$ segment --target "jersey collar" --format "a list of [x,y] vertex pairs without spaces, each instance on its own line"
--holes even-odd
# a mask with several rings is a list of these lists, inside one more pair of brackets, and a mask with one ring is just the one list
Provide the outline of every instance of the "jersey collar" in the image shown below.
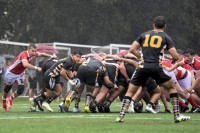
[[28,50],[26,51],[28,56],[29,58],[30,56]]
[[194,62],[194,58],[193,56],[191,63],[189,64],[193,64]]

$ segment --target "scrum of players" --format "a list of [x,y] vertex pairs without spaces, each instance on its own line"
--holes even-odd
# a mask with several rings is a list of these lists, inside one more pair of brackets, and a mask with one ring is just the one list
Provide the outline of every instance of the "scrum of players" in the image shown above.
[[[54,57],[49,59],[43,63],[42,71],[43,73],[43,86],[39,95],[34,98],[29,99],[31,103],[30,112],[35,112],[37,108],[40,111],[54,112],[50,105],[52,101],[59,97],[62,93],[63,84],[60,80],[61,76],[69,85],[70,89],[65,96],[63,101],[58,106],[58,111],[62,113],[67,112],[72,112],[68,109],[73,101],[74,105],[73,112],[81,112],[79,104],[83,90],[86,89],[85,105],[83,109],[85,113],[92,113],[101,112],[107,113],[112,112],[111,104],[117,98],[123,99],[122,98],[126,92],[129,82],[135,70],[139,66],[140,60],[132,54],[125,50],[124,50],[114,55],[102,53],[95,53],[84,55],[79,51],[76,51],[64,59],[59,59]],[[189,110],[188,103],[192,107],[190,111],[194,113],[200,112],[200,81],[200,57],[195,54],[193,50],[189,49],[183,51],[179,49],[178,51],[179,55],[179,60],[176,62],[167,57],[162,53],[160,57],[160,65],[162,66],[165,73],[172,78],[176,85],[176,88],[179,95],[179,100],[180,112],[185,112]],[[139,113],[143,112],[143,101],[146,105],[145,110],[150,113],[160,113],[160,100],[162,101],[165,108],[165,113],[173,113],[168,105],[169,97],[169,93],[160,86],[151,78],[149,78],[144,85],[139,88],[132,98],[132,100],[127,112],[132,113]],[[3,108],[6,113],[12,107],[10,106],[5,108],[5,97],[3,97],[4,103]],[[7,92],[11,89],[11,86],[8,86],[3,90]],[[30,68],[38,70],[38,67],[28,66]],[[19,96],[22,92],[18,90]],[[18,96],[13,95],[13,99]]]
[[[118,97],[122,98],[126,91],[130,80],[135,70],[139,64],[139,60],[132,54],[128,53],[128,51],[122,51],[114,55],[100,53],[96,54],[94,53],[81,56],[81,54],[77,55],[82,58],[77,59],[75,64],[69,65],[70,62],[67,63],[70,67],[64,67],[65,71],[63,72],[61,68],[59,72],[57,68],[59,65],[59,61],[50,67],[44,75],[44,80],[48,79],[45,83],[49,85],[49,77],[50,73],[57,72],[70,84],[71,88],[67,93],[64,99],[58,106],[58,112],[69,112],[70,105],[74,100],[74,105],[73,112],[81,112],[79,105],[81,95],[84,89],[86,89],[85,105],[83,109],[85,113],[107,112],[108,113],[112,111],[110,107],[113,101]],[[188,104],[191,104],[191,112],[195,113],[200,112],[199,106],[200,102],[200,95],[198,89],[198,66],[200,69],[200,64],[199,57],[191,50],[189,49],[184,52],[180,50],[177,51],[180,55],[179,61],[174,62],[169,58],[161,54],[161,62],[160,62],[164,72],[173,79],[176,84],[177,90],[180,96],[179,103],[180,108],[180,112],[185,112],[189,110]],[[146,105],[145,111],[152,113],[160,113],[160,106],[159,99],[163,102],[165,109],[165,113],[172,113],[168,104],[169,98],[169,94],[152,79],[151,78],[146,81],[145,86],[141,86],[139,90],[135,94],[132,98],[132,101],[127,112],[133,113],[135,112],[140,114],[143,110],[143,100]],[[44,96],[43,98],[39,98],[42,94],[37,97],[33,100],[33,107],[31,107],[31,110],[35,111],[37,105],[40,111],[44,111],[53,112],[50,106],[51,101],[57,98],[61,93],[62,88],[57,96],[56,86],[50,92],[54,91],[52,95]],[[77,54],[73,54],[69,57],[73,60],[73,56]],[[61,64],[63,63],[63,67],[66,62],[64,59]],[[44,89],[45,94],[49,88]],[[57,83],[60,84],[59,80]],[[56,68],[55,70],[52,68]]]

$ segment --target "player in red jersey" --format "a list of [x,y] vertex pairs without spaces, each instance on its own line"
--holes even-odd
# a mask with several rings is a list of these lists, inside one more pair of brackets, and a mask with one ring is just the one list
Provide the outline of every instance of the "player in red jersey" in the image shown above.
[[[184,58],[179,62],[174,64],[173,69],[177,68],[178,66],[182,66],[188,70],[192,72],[194,72],[195,80],[192,81],[192,85],[189,89],[188,87],[187,90],[190,94],[194,89],[195,93],[199,96],[195,98],[196,100],[194,101],[200,101],[198,97],[200,97],[200,57],[194,54],[196,53],[192,50],[192,49],[188,48],[184,53],[185,58]],[[192,75],[193,77],[193,73],[191,73]]]
[[40,53],[36,51],[36,47],[34,44],[30,44],[28,48],[28,50],[21,52],[14,60],[8,68],[5,74],[4,79],[6,85],[5,86],[2,98],[2,105],[5,112],[8,112],[8,109],[6,103],[6,98],[15,81],[17,82],[17,86],[18,86],[17,90],[12,94],[11,98],[13,99],[17,97],[23,93],[25,86],[24,84],[25,80],[25,69],[27,68],[31,69],[35,69],[35,70],[40,71],[42,70],[40,67],[34,66],[31,64],[30,63],[39,56],[53,57],[53,56],[46,53]]
[[[184,62],[185,64],[189,64],[193,69],[195,76],[196,79],[193,85],[190,87],[189,91],[194,90],[196,91],[194,92],[198,92],[198,88],[200,88],[200,57],[196,55],[195,54],[193,50],[191,49],[186,49],[185,53],[184,51],[185,56],[185,60]],[[200,93],[197,95],[200,96]]]
[[[176,76],[177,81],[176,85],[177,83],[177,89],[178,93],[192,105],[192,109],[191,112],[195,113],[199,111],[199,106],[194,100],[191,94],[187,92],[187,89],[191,87],[192,83],[193,77],[190,71],[180,66],[178,67],[174,70],[172,69],[173,67],[173,66],[169,68],[164,68],[169,71],[174,71],[175,76]],[[179,105],[183,107],[185,107],[185,104],[180,101],[179,100]]]

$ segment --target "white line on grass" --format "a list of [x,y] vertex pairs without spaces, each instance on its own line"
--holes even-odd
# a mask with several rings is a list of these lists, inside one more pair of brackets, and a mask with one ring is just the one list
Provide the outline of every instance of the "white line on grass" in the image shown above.
[[[7,116],[4,118],[5,117],[0,118],[1,119],[49,119],[56,118],[54,119],[67,118],[95,118],[93,119],[100,118],[112,118],[116,116],[117,115],[72,115],[68,116],[64,115],[61,116],[60,114],[59,116],[57,115],[53,116],[29,116],[31,117],[27,116],[28,117],[20,116]],[[152,119],[150,120],[155,119],[163,119],[161,118],[131,118],[133,119]],[[130,118],[126,118],[129,119],[130,119]]]
[[[81,118],[96,119],[109,119],[107,118],[111,119],[110,118],[114,119],[115,115],[72,115],[68,116],[64,115],[60,116],[57,115],[53,116],[32,116],[28,117],[20,116],[6,116],[5,118],[1,117],[3,118],[0,118],[0,120],[8,120],[23,119],[56,119],[71,118]],[[136,117],[132,118],[127,118],[125,119],[140,120],[165,120],[167,119],[159,118],[147,118]],[[196,121],[200,121],[200,119],[192,119],[190,120]]]

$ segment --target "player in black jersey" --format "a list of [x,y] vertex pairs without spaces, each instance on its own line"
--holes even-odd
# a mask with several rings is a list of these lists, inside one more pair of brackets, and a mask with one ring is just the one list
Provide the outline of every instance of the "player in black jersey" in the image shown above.
[[[107,96],[105,101],[104,102],[101,106],[102,106],[101,109],[104,112],[110,112],[110,108],[109,108],[112,102],[124,91],[125,91],[128,85],[128,83],[130,79],[132,74],[135,70],[135,67],[131,64],[124,62],[126,63],[124,63],[120,61],[119,66],[117,69],[118,69],[117,80],[118,81],[115,81],[117,86],[118,87],[114,89],[111,94],[108,95],[110,96]],[[119,58],[118,56],[121,56],[117,54],[117,56],[115,60],[117,59],[119,62]],[[100,107],[98,106],[99,111],[100,109],[99,109]],[[134,65],[137,65],[137,63],[135,62],[136,64]],[[115,72],[112,73],[115,74]]]
[[[115,120],[118,122],[123,122],[123,119],[131,101],[131,98],[140,86],[144,84],[149,77],[151,77],[156,81],[158,85],[161,85],[169,91],[170,95],[170,99],[173,107],[174,119],[176,123],[190,119],[190,117],[188,116],[181,115],[179,111],[178,98],[178,94],[175,87],[175,83],[171,80],[171,78],[164,73],[161,66],[159,64],[159,56],[161,52],[161,51],[165,46],[169,53],[175,61],[179,59],[178,52],[177,54],[176,49],[172,40],[164,31],[166,24],[165,18],[163,16],[159,16],[154,19],[153,24],[153,30],[144,33],[139,36],[133,43],[130,49],[130,52],[134,54],[137,58],[141,60],[139,67],[138,67],[133,75],[133,76],[129,85],[128,90],[124,98],[123,97],[122,105],[119,117]],[[139,50],[141,47],[141,53]]]
[[104,112],[104,109],[101,107],[103,107],[103,103],[105,99],[106,98],[108,93],[114,89],[114,87],[117,87],[116,83],[118,75],[118,69],[120,62],[118,60],[114,59],[108,59],[110,60],[104,59],[106,60],[102,62],[106,65],[105,66],[108,77],[112,84],[111,86],[107,85],[105,81],[105,79],[104,81],[102,76],[102,79],[98,78],[100,90],[96,97],[94,101],[91,102],[90,107],[90,111],[92,112],[96,112],[96,107],[97,107],[99,112]]
[[[42,69],[41,74],[38,75],[41,81],[40,80],[41,84],[40,82],[41,86],[40,84],[41,91],[40,89],[39,93],[44,93],[45,89],[44,83],[43,79],[44,81],[44,73],[54,64],[60,60],[57,58],[49,58],[48,60],[40,62],[39,65],[41,62],[41,65],[40,65]],[[36,106],[33,102],[33,98],[29,99],[29,100],[31,104],[31,106],[29,112],[35,112],[36,110]],[[50,104],[51,103],[51,99],[46,99],[46,102]]]
[[62,102],[59,106],[59,111],[62,112],[67,112],[70,105],[73,100],[75,99],[75,108],[72,110],[75,112],[79,112],[78,105],[81,94],[86,85],[86,100],[84,110],[85,114],[86,113],[90,112],[89,107],[90,102],[93,100],[96,95],[94,92],[98,83],[97,79],[101,76],[108,86],[113,85],[111,81],[109,79],[104,65],[101,61],[97,54],[89,54],[86,56],[85,54],[84,57],[87,57],[85,61],[80,65],[77,71],[77,78],[80,79],[81,84],[80,87],[79,87],[68,94],[64,102]]
[[54,110],[52,110],[47,102],[43,102],[46,98],[54,100],[56,98],[61,94],[62,90],[62,89],[60,81],[60,76],[62,76],[71,86],[75,86],[75,82],[71,79],[74,77],[69,77],[68,70],[70,70],[76,65],[80,58],[81,58],[82,54],[80,51],[74,51],[73,54],[64,59],[60,60],[52,65],[44,74],[44,83],[45,91],[40,92],[42,93],[38,97],[34,98],[34,102],[38,105],[38,108],[42,111],[44,111],[42,107],[43,107],[48,111],[52,112]]

